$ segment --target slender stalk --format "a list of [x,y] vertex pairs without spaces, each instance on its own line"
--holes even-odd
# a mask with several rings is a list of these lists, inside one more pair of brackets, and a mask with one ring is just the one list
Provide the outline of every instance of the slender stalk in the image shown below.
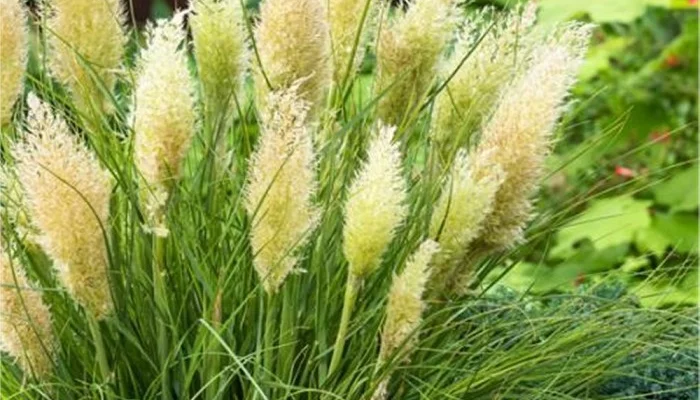
[[93,315],[87,313],[87,320],[95,348],[96,356],[102,380],[105,381],[109,379],[110,373],[109,364],[107,360],[106,352],[104,347],[104,343],[98,322]]
[[157,325],[158,347],[158,354],[159,360],[163,368],[161,382],[162,398],[169,400],[172,398],[170,380],[170,375],[167,368],[169,347],[167,331],[167,326],[164,319],[167,314],[167,300],[165,286],[163,279],[163,274],[165,270],[165,242],[166,238],[160,237],[154,237],[154,263],[153,270],[154,296],[156,305],[158,312]]
[[275,329],[274,300],[275,298],[273,294],[267,294],[267,302],[265,322],[265,328],[263,340],[264,351],[263,354],[263,365],[267,375],[271,375],[273,367],[273,347],[274,343]]
[[361,279],[354,275],[353,273],[349,273],[346,285],[343,307],[340,324],[334,347],[333,355],[329,369],[329,376],[333,373],[338,366],[343,352],[350,320],[361,282]]

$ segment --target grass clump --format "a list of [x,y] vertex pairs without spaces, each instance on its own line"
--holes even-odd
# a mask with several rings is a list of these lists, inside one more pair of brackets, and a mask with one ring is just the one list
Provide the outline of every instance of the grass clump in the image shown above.
[[[2,392],[12,398],[196,399],[579,398],[615,393],[622,377],[654,381],[657,375],[637,372],[655,363],[655,349],[685,349],[687,343],[670,332],[685,332],[693,317],[671,310],[641,309],[627,297],[597,300],[589,309],[580,305],[593,295],[585,293],[549,299],[510,295],[492,298],[483,280],[507,251],[528,247],[526,231],[554,128],[566,107],[568,93],[584,53],[589,27],[578,24],[559,25],[548,35],[527,34],[530,51],[504,72],[502,91],[472,118],[473,141],[432,141],[437,128],[444,138],[447,124],[433,122],[435,100],[464,84],[448,85],[465,63],[442,75],[437,73],[446,56],[468,58],[482,43],[481,37],[471,39],[472,48],[450,45],[459,21],[456,3],[419,1],[391,14],[374,1],[328,3],[364,12],[356,32],[337,32],[347,21],[326,22],[331,14],[319,0],[266,1],[256,22],[234,2],[201,0],[191,9],[148,26],[145,45],[138,47],[135,65],[123,60],[105,70],[90,50],[74,45],[74,76],[54,82],[51,61],[26,78],[26,94],[17,100],[12,120],[3,126],[2,259]],[[355,52],[363,53],[375,37],[378,71],[371,98],[364,98]],[[104,44],[122,43],[123,15],[115,11]],[[183,20],[194,12],[194,66]],[[41,42],[54,43],[56,33],[41,21]],[[507,17],[507,26],[521,13],[528,22],[534,11],[528,6]],[[471,101],[454,103],[456,115],[471,112]],[[486,12],[468,21],[475,26],[488,25]],[[434,31],[422,36],[418,27],[426,18]],[[218,40],[232,50],[226,54],[214,52]],[[69,83],[84,81],[89,97]],[[101,27],[85,23],[78,28],[96,33]],[[15,29],[24,33],[23,17],[17,16]],[[255,98],[247,98],[241,87],[254,88]],[[81,10],[87,1],[64,2]],[[686,360],[668,367],[683,372]],[[500,34],[519,35],[498,25]],[[221,38],[219,29],[238,37]]]

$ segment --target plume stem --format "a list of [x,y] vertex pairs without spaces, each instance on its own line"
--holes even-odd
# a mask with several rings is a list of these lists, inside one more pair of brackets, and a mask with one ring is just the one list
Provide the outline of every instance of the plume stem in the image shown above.
[[329,376],[337,369],[344,349],[345,340],[347,333],[351,316],[357,297],[359,289],[361,285],[361,278],[360,278],[351,272],[348,275],[345,292],[343,308],[339,327],[335,342],[333,354],[329,370]]

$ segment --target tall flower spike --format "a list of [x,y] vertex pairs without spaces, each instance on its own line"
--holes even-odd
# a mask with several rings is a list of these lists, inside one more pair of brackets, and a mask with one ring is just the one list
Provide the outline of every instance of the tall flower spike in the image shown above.
[[358,277],[364,277],[372,273],[379,265],[382,256],[392,239],[396,229],[404,220],[408,211],[406,204],[407,185],[401,171],[401,153],[397,144],[392,143],[395,128],[379,124],[377,134],[370,144],[366,161],[362,166],[357,176],[349,187],[348,199],[345,207],[344,252],[350,266],[350,272]]
[[112,309],[107,260],[107,250],[103,228],[107,229],[112,182],[109,174],[101,168],[95,156],[71,134],[66,123],[32,94],[28,100],[29,110],[27,122],[26,140],[16,145],[14,152],[17,163],[17,174],[25,192],[31,220],[37,227],[40,233],[38,242],[57,267],[60,280],[74,299],[98,318],[106,316]]
[[590,30],[588,25],[570,24],[554,32],[550,41],[534,50],[531,67],[505,91],[491,118],[483,129],[479,150],[492,152],[495,163],[499,164],[505,173],[505,179],[496,194],[493,210],[486,219],[484,228],[478,242],[472,246],[473,250],[487,252],[504,249],[520,241],[525,224],[530,220],[533,211],[532,198],[536,192],[543,174],[543,165],[551,147],[551,137],[557,121],[566,106],[565,98],[574,82],[577,71],[582,62]]
[[[425,307],[423,294],[429,275],[429,269],[433,255],[439,251],[439,245],[432,240],[428,239],[421,244],[419,248],[408,261],[403,271],[393,279],[388,299],[385,322],[382,330],[379,360],[379,365],[386,363],[394,356],[400,361],[406,360],[415,344],[416,338],[415,332],[421,324],[421,316]],[[387,396],[386,390],[388,382],[388,378],[379,385],[372,398],[374,400],[384,400]],[[399,355],[395,354],[399,350]]]
[[25,274],[16,261],[9,258],[3,250],[0,254],[0,301],[2,308],[0,315],[0,349],[5,351],[16,360],[25,373],[40,377],[46,376],[51,372],[53,365],[53,355],[55,340],[52,328],[51,315],[49,310],[42,300],[41,291],[31,287]]
[[477,152],[471,157],[467,157],[466,151],[460,150],[453,164],[448,180],[444,186],[440,197],[435,208],[430,225],[430,236],[439,242],[441,249],[434,262],[433,272],[431,276],[431,288],[439,291],[448,284],[454,269],[461,269],[468,266],[463,263],[465,255],[470,244],[480,233],[485,219],[492,210],[496,192],[504,178],[501,167],[495,163],[491,152]]
[[117,71],[120,67],[127,40],[125,25],[125,14],[121,0],[53,0],[44,3],[49,33],[49,64],[52,72],[58,80],[67,85],[79,111],[98,114],[110,110],[112,106],[108,93],[112,91],[116,82]]
[[317,211],[312,204],[312,198],[316,188],[313,144],[310,129],[305,122],[308,106],[297,93],[299,83],[286,90],[271,93],[267,102],[268,106],[263,115],[260,142],[250,161],[248,184],[245,202],[246,208],[252,219],[251,243],[255,257],[254,266],[266,291],[271,294],[276,292],[297,263],[296,250],[305,243],[317,220]]
[[195,54],[203,95],[206,114],[212,118],[220,118],[234,109],[234,101],[241,88],[248,59],[244,18],[239,0],[198,0],[193,3],[194,14],[190,18],[189,23],[191,28]]
[[482,119],[492,111],[502,87],[521,72],[522,67],[533,44],[530,32],[535,20],[536,5],[533,1],[525,5],[516,7],[504,17],[494,20],[492,9],[475,14],[467,23],[465,30],[459,38],[442,74],[446,77],[454,73],[448,85],[437,96],[434,110],[432,135],[444,151],[451,152],[466,144],[468,138],[479,125]]
[[164,221],[165,207],[171,188],[179,177],[182,163],[195,129],[196,117],[194,91],[194,84],[188,69],[186,49],[184,43],[186,33],[183,28],[184,13],[178,13],[170,20],[161,20],[148,28],[148,46],[142,52],[138,62],[133,117],[133,123],[135,135],[135,164],[145,184],[142,193],[142,203],[147,219],[147,228],[159,236],[167,236],[168,231]]
[[0,0],[0,38],[0,126],[10,122],[14,105],[21,93],[22,89],[28,50],[28,37],[26,12],[21,0]]
[[296,82],[302,80],[299,86],[299,96],[310,105],[310,114],[314,114],[322,105],[331,81],[332,56],[330,50],[330,38],[322,0],[265,0],[261,6],[260,15],[261,20],[256,30],[255,36],[260,63],[255,67],[255,84],[258,106],[258,110],[264,110],[270,87],[275,91],[288,89]]
[[334,70],[333,78],[336,85],[341,85],[345,79],[351,79],[360,65],[365,55],[365,49],[368,44],[377,25],[377,19],[379,12],[379,0],[327,0],[327,12],[330,31]]
[[389,124],[399,125],[405,117],[415,111],[427,94],[434,81],[441,56],[453,33],[456,23],[456,9],[454,0],[416,0],[405,13],[399,15],[396,20],[382,23],[377,46],[377,75],[375,85],[375,96],[381,96],[378,107],[379,118]]

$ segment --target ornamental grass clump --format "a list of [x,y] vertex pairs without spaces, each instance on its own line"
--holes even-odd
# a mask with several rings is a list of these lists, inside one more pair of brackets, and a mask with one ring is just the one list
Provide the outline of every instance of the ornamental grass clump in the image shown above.
[[[190,8],[146,25],[145,34],[124,40],[118,1],[58,1],[51,3],[52,18],[31,18],[29,31],[45,33],[48,43],[38,41],[38,59],[68,60],[69,80],[56,74],[56,60],[31,66],[24,95],[17,89],[14,115],[3,125],[0,213],[3,255],[0,259],[0,370],[2,398],[93,399],[473,399],[586,398],[604,391],[606,383],[655,365],[652,357],[629,358],[663,348],[671,354],[695,354],[695,340],[679,340],[673,333],[697,325],[695,312],[640,308],[632,296],[619,296],[592,307],[580,307],[598,292],[582,291],[550,297],[509,291],[499,279],[510,264],[533,261],[520,255],[544,247],[537,233],[555,228],[546,219],[528,228],[553,139],[588,41],[589,27],[570,23],[549,28],[534,26],[534,4],[514,9],[502,17],[493,12],[478,15],[461,27],[462,4],[446,0],[418,0],[394,9],[385,1],[263,0],[258,11],[237,0],[195,0]],[[444,109],[446,92],[460,101],[460,106],[481,109],[466,120]],[[364,51],[377,60],[373,73],[357,72]],[[662,366],[693,379],[686,362]],[[671,383],[648,380],[670,394],[680,390]],[[0,71],[24,65],[3,57]],[[14,91],[24,71],[15,72],[10,88]],[[82,12],[67,19],[66,4]],[[83,106],[96,114],[85,119]],[[564,205],[545,214],[562,213]]]

